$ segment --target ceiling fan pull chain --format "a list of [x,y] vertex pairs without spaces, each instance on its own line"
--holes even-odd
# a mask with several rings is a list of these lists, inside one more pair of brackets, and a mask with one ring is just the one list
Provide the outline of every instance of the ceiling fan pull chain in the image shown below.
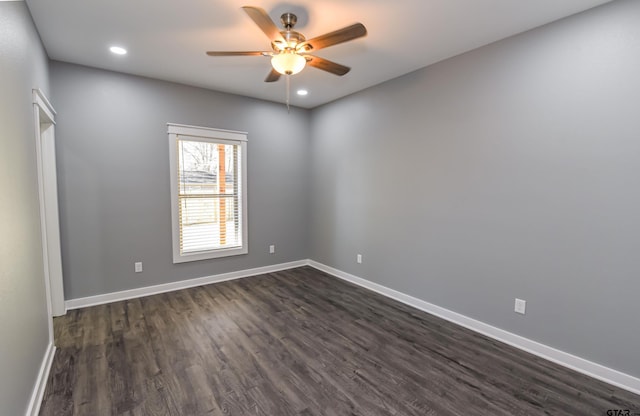
[[286,100],[287,110],[289,114],[290,112],[290,75],[286,75]]

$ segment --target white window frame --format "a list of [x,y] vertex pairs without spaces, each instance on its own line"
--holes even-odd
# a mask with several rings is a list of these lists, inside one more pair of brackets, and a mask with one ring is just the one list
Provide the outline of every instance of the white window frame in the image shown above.
[[[170,180],[171,194],[172,232],[173,263],[179,263],[246,254],[248,253],[247,190],[247,133],[206,127],[191,126],[172,123],[168,123]],[[185,137],[192,138],[196,141],[212,141],[225,144],[239,145],[241,150],[240,161],[241,167],[240,171],[241,205],[240,222],[242,243],[241,247],[215,249],[184,254],[180,254],[180,226],[178,193],[179,195],[177,148],[179,137]]]

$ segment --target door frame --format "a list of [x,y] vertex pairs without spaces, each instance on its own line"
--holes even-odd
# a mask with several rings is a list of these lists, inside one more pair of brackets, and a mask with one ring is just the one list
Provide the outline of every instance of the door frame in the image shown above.
[[[48,99],[40,89],[34,89],[33,92],[38,180],[41,226],[44,271],[48,313],[50,317],[64,315],[66,311],[64,296],[60,236],[55,149],[55,117],[56,113]],[[50,321],[50,335],[53,335],[52,323]]]

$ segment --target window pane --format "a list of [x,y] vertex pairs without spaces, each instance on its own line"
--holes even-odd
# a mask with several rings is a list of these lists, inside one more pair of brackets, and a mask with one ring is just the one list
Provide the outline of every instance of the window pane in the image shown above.
[[242,246],[241,234],[240,208],[238,166],[239,146],[219,143],[178,139],[178,188],[180,227],[180,253],[185,253]]
[[[180,205],[180,217],[181,221],[180,232],[181,253],[216,249],[237,247],[242,245],[239,229],[239,213],[237,209],[237,197],[209,198],[188,198],[181,198]],[[221,210],[222,205],[227,210]]]

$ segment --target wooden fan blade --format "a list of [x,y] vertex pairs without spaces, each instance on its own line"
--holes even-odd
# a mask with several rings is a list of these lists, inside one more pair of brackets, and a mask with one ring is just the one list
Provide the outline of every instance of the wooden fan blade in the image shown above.
[[305,59],[307,59],[307,64],[311,66],[331,73],[340,76],[347,74],[350,70],[350,68],[342,65],[317,56],[305,55]]
[[284,41],[279,29],[264,9],[256,7],[247,6],[243,6],[243,9],[256,24],[267,36],[271,41],[277,40]]
[[360,23],[357,23],[350,26],[322,35],[311,39],[300,44],[297,49],[304,52],[304,51],[317,50],[342,43],[365,36],[367,33],[365,26]]
[[267,56],[271,54],[271,52],[253,51],[208,51],[205,53],[209,56]]
[[273,82],[278,81],[281,75],[281,74],[274,69],[272,69],[265,79],[265,82]]

